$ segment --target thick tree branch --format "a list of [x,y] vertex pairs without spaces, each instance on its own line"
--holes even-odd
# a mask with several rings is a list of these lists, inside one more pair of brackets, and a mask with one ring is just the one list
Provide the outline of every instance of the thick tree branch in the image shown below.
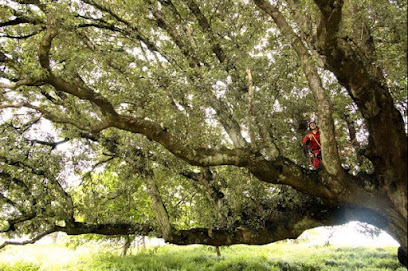
[[[332,177],[323,175],[317,176],[310,175],[303,169],[302,169],[288,160],[278,161],[272,163],[267,161],[246,149],[193,149],[188,147],[181,142],[158,124],[141,118],[125,116],[120,116],[110,125],[102,124],[99,126],[81,126],[72,120],[57,117],[42,109],[29,105],[28,107],[35,109],[42,113],[44,117],[53,121],[63,123],[69,123],[85,131],[92,130],[93,133],[97,132],[109,127],[115,127],[124,130],[145,135],[146,137],[159,143],[174,154],[193,165],[204,166],[229,165],[233,165],[241,167],[248,167],[253,174],[263,181],[278,184],[287,184],[301,191],[310,193],[327,199],[331,198],[334,200],[339,197],[345,192],[344,188],[338,186],[336,182]],[[361,189],[353,189],[355,194]]]
[[[406,165],[407,159],[407,144],[404,123],[401,115],[395,107],[381,70],[375,64],[372,60],[364,61],[361,60],[361,55],[355,52],[350,45],[339,36],[339,31],[342,15],[341,5],[343,1],[315,1],[322,13],[322,19],[319,28],[318,44],[322,54],[326,57],[326,67],[335,74],[341,84],[346,88],[367,121],[367,128],[369,131],[369,151],[367,156],[374,164],[377,172],[382,172],[385,167],[395,168],[392,175],[387,177],[388,181],[385,180],[387,186],[395,180],[400,183],[406,183],[407,169]],[[365,38],[365,41],[360,45],[368,48],[362,50],[372,51],[373,46],[371,38]],[[383,144],[386,137],[389,144]]]
[[157,142],[163,146],[175,155],[192,164],[193,165],[207,166],[227,164],[241,166],[247,163],[249,154],[245,149],[237,149],[233,150],[229,149],[192,149],[183,144],[180,140],[172,135],[160,125],[154,122],[140,118],[125,116],[120,116],[118,120],[112,125],[115,127],[124,130],[145,135],[149,139]]
[[323,16],[322,17],[323,21],[321,23],[319,27],[320,37],[326,37],[319,40],[325,44],[321,47],[333,49],[336,45],[337,41],[337,36],[339,29],[339,25],[341,21],[342,15],[342,9],[344,2],[343,0],[331,0],[327,1],[319,0],[315,0],[315,2],[319,8]]
[[174,154],[194,165],[207,166],[228,164],[233,165],[242,166],[248,163],[248,157],[252,155],[244,149],[238,149],[234,150],[230,149],[191,149],[187,147],[177,138],[172,135],[160,125],[154,122],[140,118],[120,115],[112,121],[107,123],[101,123],[96,125],[82,124],[75,120],[55,115],[39,107],[26,103],[22,103],[18,104],[12,104],[0,105],[0,109],[5,108],[16,108],[27,107],[35,110],[41,113],[43,117],[53,122],[70,124],[84,131],[88,131],[92,133],[97,133],[109,127],[115,127],[124,130],[145,135],[149,139],[158,142]]
[[49,55],[51,47],[52,40],[56,37],[57,33],[57,25],[56,18],[49,12],[47,12],[46,32],[42,39],[40,43],[38,54],[40,63],[42,67],[48,71],[50,71],[51,70],[50,65],[50,60]]
[[379,226],[383,228],[388,228],[385,219],[373,219],[374,215],[369,210],[349,208],[335,209],[324,208],[317,208],[309,209],[306,213],[302,207],[300,211],[282,209],[274,211],[264,222],[264,226],[260,226],[259,228],[242,225],[235,228],[221,229],[197,228],[186,230],[175,231],[170,240],[165,240],[171,243],[180,245],[197,244],[202,244],[218,246],[224,245],[243,244],[247,244],[260,245],[286,239],[296,239],[304,230],[323,225],[334,225],[343,224],[357,218],[361,221],[365,221],[370,224]]
[[98,234],[110,236],[135,234],[138,235],[147,236],[155,230],[148,221],[142,224],[134,223],[121,223],[99,224],[92,224],[79,222],[69,223],[64,227],[57,227],[56,230],[67,233],[69,235],[94,234]]
[[88,100],[92,102],[102,109],[102,112],[111,116],[116,116],[117,114],[112,105],[107,99],[100,94],[94,92],[92,89],[88,88],[79,76],[77,76],[76,84],[72,84],[54,75],[51,70],[50,65],[49,53],[52,45],[52,40],[56,37],[57,33],[57,26],[55,17],[51,13],[47,12],[47,29],[46,33],[40,43],[39,51],[38,53],[41,66],[48,71],[49,75],[48,76],[47,82],[54,86],[57,90],[69,93],[82,99]]
[[70,118],[59,116],[56,115],[40,107],[24,102],[16,104],[6,104],[0,105],[0,109],[11,108],[20,108],[24,107],[32,109],[42,114],[42,118],[43,117],[53,122],[64,124],[63,123],[72,125],[84,131],[87,131],[96,134],[110,126],[109,124],[101,122],[96,124],[92,124],[88,123],[86,124]]
[[313,93],[316,104],[319,121],[319,125],[321,132],[322,143],[323,163],[327,171],[334,176],[338,176],[340,183],[343,176],[343,171],[338,153],[336,140],[334,134],[334,123],[332,115],[332,106],[323,86],[319,75],[310,55],[305,46],[288,23],[277,7],[264,0],[254,0],[254,3],[263,11],[270,15],[283,34],[290,38],[292,47],[296,52],[302,64],[302,67],[308,82],[309,86]]
[[[248,244],[257,245],[266,244],[280,240],[297,238],[304,230],[323,225],[336,225],[345,223],[354,219],[358,219],[383,228],[387,228],[386,220],[378,219],[371,211],[362,209],[345,207],[340,209],[326,207],[315,202],[311,205],[306,205],[300,208],[294,209],[286,209],[286,207],[271,212],[262,225],[253,226],[245,225],[239,225],[233,228],[220,229],[208,228],[193,228],[186,230],[179,230],[173,229],[170,235],[165,240],[170,243],[179,245],[198,244],[204,244],[217,246],[239,244]],[[142,224],[122,223],[100,224],[92,224],[75,222],[69,223],[64,227],[56,226],[32,239],[23,242],[7,241],[3,243],[0,247],[1,248],[7,245],[22,245],[35,242],[47,234],[58,231],[67,233],[69,235],[94,234],[98,234],[110,236],[135,234],[145,236],[156,230],[147,222]]]
[[[204,166],[233,165],[241,167],[246,167],[257,177],[262,181],[278,184],[287,184],[301,191],[330,200],[335,202],[346,193],[350,193],[350,197],[345,201],[352,201],[356,200],[351,196],[357,193],[362,193],[358,199],[364,199],[365,192],[361,188],[349,186],[348,189],[339,185],[335,179],[329,175],[319,174],[312,174],[288,160],[277,160],[273,162],[269,162],[247,149],[240,148],[234,149],[193,149],[185,145],[158,124],[154,122],[140,118],[125,116],[119,116],[111,125],[98,127],[81,127],[76,123],[70,123],[77,127],[82,128],[85,132],[91,129],[96,132],[109,127],[114,127],[135,133],[139,133],[144,135],[149,139],[159,143],[175,155],[180,158],[193,165]],[[58,122],[68,121],[48,114],[48,112],[41,110],[45,118]],[[351,175],[346,178],[351,178]]]
[[[367,128],[369,132],[369,145],[365,154],[373,163],[377,180],[379,181],[380,187],[388,196],[392,200],[394,207],[399,213],[398,217],[403,217],[407,221],[407,199],[406,194],[401,192],[407,190],[407,176],[408,172],[407,161],[407,141],[404,121],[399,111],[395,108],[393,100],[381,70],[372,59],[364,59],[364,54],[356,53],[350,44],[339,36],[339,32],[342,15],[342,1],[319,1],[315,1],[321,12],[322,16],[318,34],[318,44],[322,54],[326,57],[326,67],[333,72],[339,81],[347,90],[366,120]],[[360,46],[367,47],[359,51],[368,51],[373,48],[372,39],[365,37]],[[403,240],[402,247],[407,251],[407,238]],[[400,231],[406,236],[406,224],[405,229]]]
[[110,101],[105,97],[99,93],[95,92],[93,89],[89,88],[81,78],[77,75],[73,83],[69,83],[69,82],[52,74],[47,81],[58,90],[67,93],[71,94],[81,99],[90,101],[96,105],[100,108],[102,112],[108,119],[112,117],[113,118],[118,115]]

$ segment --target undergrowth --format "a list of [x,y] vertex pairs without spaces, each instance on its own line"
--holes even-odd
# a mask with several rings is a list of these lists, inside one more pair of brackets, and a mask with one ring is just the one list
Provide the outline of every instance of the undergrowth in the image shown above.
[[0,253],[0,271],[33,270],[65,270],[69,271],[110,270],[120,271],[131,270],[156,270],[160,271],[173,270],[254,270],[258,271],[269,270],[292,271],[345,270],[360,270],[373,271],[377,270],[402,271],[406,270],[398,261],[396,255],[397,247],[376,248],[366,247],[309,246],[284,242],[279,242],[263,246],[249,246],[239,245],[221,248],[221,257],[218,257],[213,248],[206,246],[169,246],[152,247],[124,257],[119,256],[119,251],[106,249],[102,250],[91,246],[73,249],[57,245],[33,245],[22,247],[8,247]]

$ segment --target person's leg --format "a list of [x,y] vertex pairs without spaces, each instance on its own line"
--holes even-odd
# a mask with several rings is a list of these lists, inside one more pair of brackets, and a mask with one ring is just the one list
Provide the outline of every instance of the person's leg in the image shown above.
[[315,169],[319,169],[321,162],[319,155],[320,157],[320,151],[318,150],[314,150],[313,153],[314,153],[314,157],[312,159],[312,164],[314,168]]

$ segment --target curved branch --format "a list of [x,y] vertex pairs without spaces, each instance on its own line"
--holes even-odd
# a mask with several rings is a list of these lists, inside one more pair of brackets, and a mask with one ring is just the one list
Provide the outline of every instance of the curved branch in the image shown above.
[[[93,134],[103,129],[110,127],[115,127],[119,129],[135,133],[142,134],[148,138],[160,144],[175,155],[192,165],[205,166],[232,165],[242,167],[247,167],[259,180],[270,183],[279,184],[286,184],[291,186],[300,191],[323,198],[329,201],[335,202],[347,193],[347,197],[343,199],[347,202],[364,202],[366,199],[368,205],[370,196],[364,189],[353,184],[352,176],[343,173],[347,178],[348,188],[344,187],[337,182],[331,175],[323,174],[311,173],[288,160],[280,159],[270,162],[248,149],[244,148],[229,149],[225,148],[215,149],[197,149],[191,148],[174,136],[160,125],[154,122],[140,118],[120,115],[109,123],[102,123],[98,126],[82,126],[72,120],[62,118],[52,115],[44,110],[33,106],[29,106],[42,113],[44,117],[53,121],[60,122],[69,123],[85,131],[92,130]],[[358,197],[353,197],[357,194],[361,195]]]
[[50,71],[51,70],[50,65],[49,52],[50,52],[52,40],[56,37],[57,33],[57,31],[56,18],[49,12],[47,12],[46,32],[41,41],[38,53],[39,58],[41,66],[48,71]]
[[1,249],[8,245],[21,245],[32,244],[39,240],[45,236],[51,233],[56,232],[56,230],[57,229],[53,228],[51,229],[39,234],[32,238],[24,241],[6,241],[1,244],[0,245],[0,249]]
[[91,124],[89,123],[87,124],[81,123],[77,120],[72,119],[60,116],[58,116],[42,108],[25,102],[20,102],[22,103],[14,104],[6,104],[0,105],[0,109],[11,108],[20,108],[24,107],[32,109],[42,114],[42,117],[49,120],[53,122],[60,123],[70,124],[84,131],[86,131],[97,134],[98,133],[103,130],[110,127],[109,123],[100,122],[95,124]]
[[115,127],[124,130],[145,135],[148,139],[152,140],[160,144],[175,155],[186,161],[192,165],[208,166],[219,165],[229,165],[244,166],[248,164],[249,158],[253,155],[248,150],[243,148],[231,149],[224,148],[222,149],[204,149],[200,148],[194,149],[187,146],[160,125],[154,122],[140,118],[127,116],[120,116],[112,123],[112,127]]
[[90,101],[96,105],[101,109],[102,113],[108,117],[116,117],[117,113],[112,105],[109,100],[102,95],[96,92],[87,86],[85,84],[79,76],[76,77],[74,83],[70,83],[67,81],[52,74],[51,74],[47,82],[60,91],[71,94],[81,99]]
[[69,138],[65,138],[65,139],[60,141],[54,142],[50,142],[41,140],[33,139],[28,139],[26,140],[34,144],[38,144],[48,146],[52,148],[50,149],[54,149],[59,145],[65,143],[69,141]]
[[13,39],[21,40],[22,39],[26,39],[36,35],[42,32],[44,30],[42,29],[40,30],[39,30],[29,34],[20,36],[13,36],[5,34],[6,35],[1,35],[0,37],[8,38]]
[[0,27],[10,26],[22,24],[27,23],[34,24],[32,25],[41,24],[43,23],[37,19],[25,16],[18,16],[18,17],[12,20],[1,22],[0,23]]
[[38,53],[41,66],[49,72],[47,82],[56,88],[57,90],[69,93],[82,99],[88,100],[94,103],[101,108],[103,112],[109,115],[113,116],[117,115],[117,114],[112,105],[107,99],[100,94],[96,93],[91,89],[85,85],[81,78],[80,78],[78,74],[75,82],[78,84],[72,84],[54,75],[51,70],[50,65],[49,52],[50,52],[52,40],[56,37],[57,31],[56,18],[49,12],[47,12],[47,30],[43,38],[40,43],[39,51]]
[[202,244],[217,246],[239,244],[262,245],[285,239],[295,239],[307,229],[314,228],[323,225],[336,225],[343,224],[356,219],[363,221],[387,230],[387,223],[384,218],[371,211],[365,209],[351,208],[347,207],[338,209],[334,208],[320,207],[310,209],[307,211],[302,208],[299,210],[287,210],[283,209],[273,211],[271,215],[263,222],[263,226],[250,226],[242,225],[235,228],[222,229],[196,228],[177,231],[172,234],[172,238],[166,241],[177,245]]

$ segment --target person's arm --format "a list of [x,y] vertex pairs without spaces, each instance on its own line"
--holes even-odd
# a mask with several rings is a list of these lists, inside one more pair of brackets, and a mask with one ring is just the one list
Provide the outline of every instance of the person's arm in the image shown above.
[[309,134],[307,134],[302,140],[303,145],[306,145],[310,139],[309,138]]

